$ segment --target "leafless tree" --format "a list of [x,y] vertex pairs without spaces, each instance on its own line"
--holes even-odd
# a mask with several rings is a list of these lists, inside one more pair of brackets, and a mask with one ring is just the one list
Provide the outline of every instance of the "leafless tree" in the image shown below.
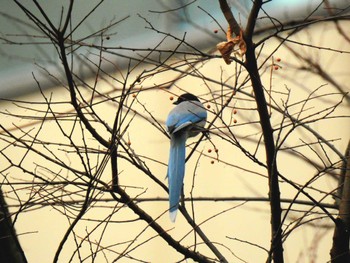
[[[15,34],[1,31],[2,51],[8,46],[19,48],[28,45],[53,47],[60,61],[51,68],[39,62],[35,64],[59,89],[45,89],[37,74],[33,73],[33,83],[41,95],[39,99],[2,99],[0,145],[1,183],[1,224],[11,231],[2,233],[2,241],[11,242],[19,257],[18,262],[27,262],[20,246],[14,229],[32,213],[50,208],[66,227],[55,247],[53,262],[69,261],[110,262],[121,260],[148,262],[147,250],[159,239],[175,252],[174,261],[189,259],[199,262],[245,262],[244,248],[267,262],[285,262],[285,249],[294,244],[289,242],[304,229],[311,230],[314,238],[312,249],[304,246],[306,257],[315,262],[318,256],[306,250],[314,251],[324,235],[329,239],[334,229],[333,246],[328,248],[331,262],[349,262],[350,197],[349,164],[349,147],[345,150],[349,137],[343,137],[349,127],[349,88],[334,60],[348,60],[350,36],[346,29],[349,24],[349,5],[335,6],[329,1],[321,1],[302,17],[279,20],[265,10],[271,1],[252,1],[246,10],[236,3],[230,7],[226,0],[218,0],[216,16],[199,1],[191,1],[176,8],[169,8],[165,4],[150,8],[151,16],[177,16],[191,7],[212,20],[212,25],[198,25],[185,16],[184,21],[203,31],[207,31],[216,42],[211,48],[202,49],[202,43],[193,43],[187,34],[181,35],[164,31],[147,17],[137,15],[147,32],[161,38],[154,46],[122,46],[108,43],[117,35],[119,26],[128,23],[129,17],[112,18],[107,26],[82,36],[78,29],[104,5],[102,0],[79,20],[73,18],[79,3],[72,0],[58,11],[60,19],[56,20],[50,17],[42,4],[35,0],[29,3],[13,0],[24,19],[16,19],[9,14],[1,13],[24,30],[29,27],[38,34]],[[167,150],[167,146],[157,142],[166,141],[168,136],[164,126],[166,114],[160,105],[170,104],[165,98],[172,99],[185,91],[196,93],[206,106],[209,114],[206,133],[189,142],[184,193],[179,209],[182,215],[178,222],[183,228],[171,227],[167,215],[166,159],[155,148]],[[238,220],[248,223],[239,227],[246,232],[258,230],[255,226],[261,218],[270,228],[268,239],[264,228],[250,238],[235,236]],[[320,30],[333,32],[332,39],[325,37],[325,43],[314,35]],[[336,139],[322,128],[339,125]],[[226,174],[210,180],[216,170]],[[128,235],[117,235],[123,228],[128,229]],[[325,54],[330,57],[325,64],[320,58]],[[239,196],[240,187],[247,189],[243,196]],[[189,87],[182,83],[188,80],[194,84]],[[236,13],[247,18],[242,23]],[[339,40],[340,46],[330,45]],[[260,235],[264,236],[265,243],[261,243]],[[310,79],[318,79],[312,83],[306,83]],[[225,24],[219,22],[224,16]]]

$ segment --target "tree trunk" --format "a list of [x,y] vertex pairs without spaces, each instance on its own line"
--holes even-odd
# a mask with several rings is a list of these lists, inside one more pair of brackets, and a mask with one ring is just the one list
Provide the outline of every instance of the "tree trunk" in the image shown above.
[[333,238],[333,244],[332,248],[330,252],[331,258],[331,262],[334,263],[350,262],[349,244],[350,218],[350,141],[349,141],[345,156],[344,162],[346,162],[345,169],[346,169],[344,178],[342,188],[342,194],[340,203],[339,208],[339,212],[337,220],[335,227]]
[[22,263],[27,262],[23,251],[19,243],[8,209],[7,205],[0,187],[0,262],[18,263]]

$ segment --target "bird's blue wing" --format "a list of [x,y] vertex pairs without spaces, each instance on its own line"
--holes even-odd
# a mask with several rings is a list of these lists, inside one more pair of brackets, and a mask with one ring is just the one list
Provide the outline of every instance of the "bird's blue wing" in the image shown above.
[[[206,110],[202,108],[197,106],[196,108],[193,107],[192,103],[188,102],[191,104],[188,104],[182,103],[173,109],[169,114],[166,123],[169,132],[172,133],[178,131],[187,126],[193,124],[200,122],[206,119],[207,118],[207,114]],[[186,105],[181,105],[184,104]],[[188,107],[183,107],[186,106]]]

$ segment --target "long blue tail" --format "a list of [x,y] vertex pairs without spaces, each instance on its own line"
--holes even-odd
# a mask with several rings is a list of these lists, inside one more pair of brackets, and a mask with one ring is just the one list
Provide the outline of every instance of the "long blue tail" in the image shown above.
[[169,159],[168,168],[169,195],[170,213],[170,218],[172,222],[175,222],[177,211],[182,189],[183,185],[184,174],[185,168],[185,151],[186,133],[179,132],[171,135],[171,142]]

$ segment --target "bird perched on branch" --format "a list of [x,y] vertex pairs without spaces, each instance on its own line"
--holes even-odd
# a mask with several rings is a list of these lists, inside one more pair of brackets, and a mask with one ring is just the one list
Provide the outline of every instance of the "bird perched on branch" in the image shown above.
[[172,222],[175,222],[179,202],[182,189],[185,170],[185,147],[187,138],[197,136],[202,130],[203,132],[207,117],[207,112],[203,105],[195,95],[189,93],[185,93],[178,97],[177,101],[173,103],[177,106],[171,110],[167,118],[166,123],[167,129],[170,135],[171,141],[167,177],[168,175],[169,190],[170,218]]

